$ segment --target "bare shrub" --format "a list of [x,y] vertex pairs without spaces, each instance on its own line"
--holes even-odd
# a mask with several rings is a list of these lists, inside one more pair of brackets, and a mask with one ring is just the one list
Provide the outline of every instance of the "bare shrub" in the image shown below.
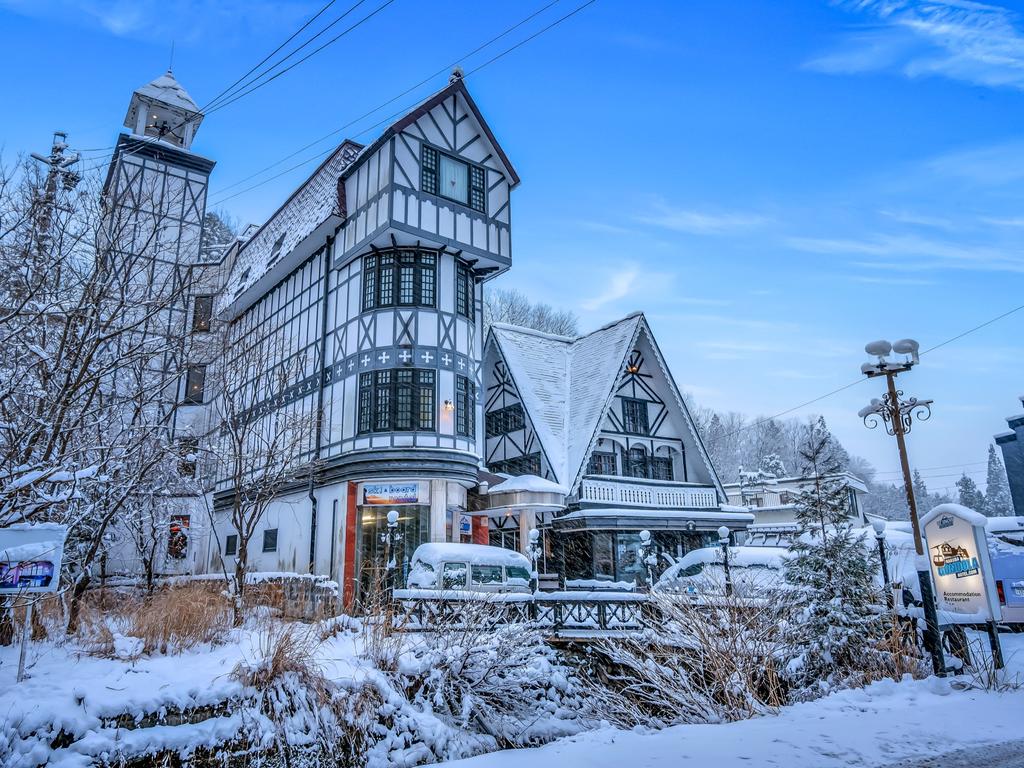
[[587,693],[597,715],[621,726],[654,725],[660,727],[681,723],[704,723],[733,721],[771,712],[786,702],[786,692],[780,671],[785,658],[783,632],[786,617],[776,601],[724,596],[702,604],[681,595],[655,595],[651,596],[651,630],[642,634],[603,640],[595,645]]

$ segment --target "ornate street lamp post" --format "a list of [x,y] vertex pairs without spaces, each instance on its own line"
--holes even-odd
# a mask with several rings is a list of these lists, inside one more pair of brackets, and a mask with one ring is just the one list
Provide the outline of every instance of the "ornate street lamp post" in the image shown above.
[[[923,400],[913,397],[904,398],[902,391],[896,388],[895,379],[898,374],[908,371],[919,362],[919,343],[911,339],[904,339],[891,344],[885,340],[868,343],[864,348],[867,353],[877,358],[877,362],[865,362],[860,369],[868,378],[885,377],[887,390],[881,399],[875,398],[858,413],[868,428],[873,429],[883,424],[888,434],[896,438],[913,532],[917,563],[917,572],[924,609],[926,628],[924,635],[925,645],[932,658],[934,672],[938,675],[944,674],[945,666],[930,570],[924,549],[905,440],[905,435],[911,431],[914,420],[925,421],[930,417],[932,400]],[[888,357],[892,352],[905,356],[903,360],[889,362]]]
[[529,530],[528,539],[529,538],[527,550],[531,560],[532,566],[531,579],[533,583],[534,590],[539,589],[539,576],[537,564],[541,549],[539,541],[540,533],[535,527]]
[[652,552],[653,546],[650,531],[645,529],[639,532],[640,542],[638,548],[638,555],[647,575],[648,589],[652,589],[654,585],[654,573],[652,559]]
[[884,520],[873,520],[872,524],[875,534],[880,561],[884,587],[886,592],[887,603],[891,610],[894,606],[894,596],[893,596],[885,549],[885,524]]
[[718,528],[719,541],[723,555],[723,564],[725,580],[725,595],[730,597],[733,593],[733,586],[731,578],[729,559],[729,529],[724,525]]

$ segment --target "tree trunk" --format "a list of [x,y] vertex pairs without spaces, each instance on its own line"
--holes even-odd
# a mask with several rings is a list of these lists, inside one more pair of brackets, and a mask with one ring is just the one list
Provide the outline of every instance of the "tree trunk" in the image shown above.
[[154,558],[150,557],[144,559],[144,563],[147,589],[147,594],[152,597],[154,586],[154,565],[153,567]]
[[245,554],[247,542],[240,541],[238,553],[236,559],[234,577],[233,618],[233,626],[237,627],[242,625],[243,620],[243,614],[242,610],[245,579],[245,574],[247,563],[247,558]]
[[10,598],[0,598],[0,646],[9,646],[13,644],[14,638],[14,628]]
[[68,610],[68,617],[67,632],[70,634],[77,631],[80,617],[81,601],[91,580],[88,571],[83,571],[79,578],[75,581],[71,594],[71,598]]

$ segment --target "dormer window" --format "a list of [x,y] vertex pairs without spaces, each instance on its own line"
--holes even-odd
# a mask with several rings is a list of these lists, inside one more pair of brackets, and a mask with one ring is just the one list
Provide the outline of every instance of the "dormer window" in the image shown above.
[[434,147],[424,144],[422,148],[421,167],[421,190],[425,193],[437,195],[469,207],[482,213],[486,213],[486,174],[484,168],[442,152]]

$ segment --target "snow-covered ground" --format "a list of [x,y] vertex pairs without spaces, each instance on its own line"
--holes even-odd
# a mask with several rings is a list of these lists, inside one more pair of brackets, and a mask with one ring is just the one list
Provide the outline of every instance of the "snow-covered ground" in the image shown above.
[[[780,714],[720,725],[682,725],[659,731],[625,731],[608,728],[587,732],[533,749],[496,752],[452,763],[459,768],[572,768],[579,765],[589,768],[660,768],[682,766],[725,768],[839,768],[884,766],[909,760],[905,765],[921,768],[929,764],[916,761],[960,750],[993,756],[994,766],[1024,766],[1020,742],[1024,689],[995,692],[960,688],[961,681],[931,678],[924,680],[882,681],[860,690],[843,691],[819,700],[786,708]],[[1001,635],[1008,676],[1024,683],[1024,634]],[[955,760],[934,763],[945,765],[965,765]],[[996,749],[988,746],[1014,742]]]

